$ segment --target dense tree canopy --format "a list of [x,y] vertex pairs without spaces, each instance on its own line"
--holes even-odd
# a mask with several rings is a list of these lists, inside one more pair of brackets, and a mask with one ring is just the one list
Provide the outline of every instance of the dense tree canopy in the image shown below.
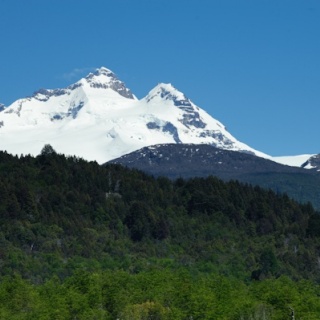
[[264,319],[290,319],[290,312],[295,312],[296,319],[320,319],[319,286],[320,217],[310,204],[299,204],[285,195],[277,195],[272,191],[233,181],[226,183],[214,177],[170,180],[163,178],[154,178],[136,170],[130,170],[118,165],[100,166],[96,163],[58,154],[48,146],[39,156],[12,156],[4,152],[0,152],[0,284],[0,301],[8,301],[0,306],[0,319],[191,319]]

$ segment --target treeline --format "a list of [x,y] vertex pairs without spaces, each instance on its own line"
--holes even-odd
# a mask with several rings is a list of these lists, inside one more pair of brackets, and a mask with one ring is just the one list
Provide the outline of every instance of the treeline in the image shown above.
[[[271,287],[284,279],[289,285],[287,295],[296,292],[299,297],[300,284],[307,280],[316,283],[320,280],[319,256],[320,242],[320,217],[310,204],[299,204],[285,195],[277,195],[272,191],[233,181],[226,183],[214,177],[170,180],[166,178],[154,178],[136,170],[130,170],[118,165],[103,166],[75,157],[58,154],[47,145],[39,156],[13,156],[0,151],[0,258],[1,294],[7,297],[10,282],[23,286],[35,300],[36,306],[46,308],[41,291],[56,283],[55,289],[63,296],[68,295],[68,283],[83,273],[87,277],[114,277],[120,281],[120,274],[128,278],[128,283],[146,275],[144,290],[149,291],[147,283],[156,271],[164,279],[163,271],[173,276],[200,277],[182,290],[181,294],[191,295],[193,291],[200,293],[195,284],[211,282],[210,278],[221,277],[231,288],[233,281],[238,281],[246,292],[245,297],[253,297],[247,315],[245,310],[219,317],[206,315],[209,319],[254,319],[254,313],[261,307],[264,312],[273,312],[275,318],[277,307],[250,292],[255,288],[266,285],[265,292],[272,295]],[[169,307],[172,319],[186,319],[187,315],[173,316],[175,308],[188,311],[189,319],[207,319],[201,315],[197,316],[180,305],[169,305],[159,298],[147,297],[130,301],[114,312],[105,307],[91,307],[98,313],[94,317],[82,315],[78,319],[99,319],[99,311],[107,319],[114,319],[124,312],[141,312],[127,309],[159,308],[165,312]],[[308,283],[313,301],[312,310],[318,315],[318,286]],[[282,312],[288,312],[289,302],[284,298]],[[2,312],[12,312],[9,305],[2,305]],[[166,289],[159,286],[159,295],[167,296]],[[65,313],[72,303],[64,301]],[[122,303],[117,298],[109,304]],[[87,291],[78,293],[88,298]],[[31,307],[30,312],[41,312]],[[60,319],[53,316],[47,319]],[[300,308],[295,304],[296,312]]]

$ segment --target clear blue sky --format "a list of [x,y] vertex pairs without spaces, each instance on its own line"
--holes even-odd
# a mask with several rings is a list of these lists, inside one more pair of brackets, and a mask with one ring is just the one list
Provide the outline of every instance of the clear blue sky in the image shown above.
[[158,82],[170,82],[200,107],[222,122],[236,138],[263,152],[273,155],[289,155],[320,152],[320,0],[315,0],[42,0],[0,0],[0,58],[0,102],[8,105],[17,99],[30,95],[39,88],[61,88],[75,82],[95,68],[104,66],[114,71],[139,98],[144,97]]

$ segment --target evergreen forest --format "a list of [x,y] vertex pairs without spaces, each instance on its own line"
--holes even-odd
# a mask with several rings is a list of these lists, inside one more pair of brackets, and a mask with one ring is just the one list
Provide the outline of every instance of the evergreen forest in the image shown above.
[[252,320],[320,319],[320,216],[310,203],[298,203],[285,194],[277,194],[273,191],[233,180],[225,182],[215,177],[170,180],[164,177],[154,177],[137,170],[114,164],[100,165],[76,157],[59,154],[47,144],[38,156],[15,156],[0,151],[0,319],[117,319],[121,320],[152,319],[202,320],[209,319]]

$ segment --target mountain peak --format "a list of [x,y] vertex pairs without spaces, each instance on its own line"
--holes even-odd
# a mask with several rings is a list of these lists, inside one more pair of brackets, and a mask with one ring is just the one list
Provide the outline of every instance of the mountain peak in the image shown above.
[[160,83],[155,87],[157,88],[165,90],[169,92],[173,91],[177,91],[177,89],[170,83]]
[[6,107],[4,104],[0,103],[0,112],[4,110]]
[[172,100],[175,106],[179,106],[186,103],[190,106],[190,101],[183,93],[178,90],[170,83],[159,83],[155,88],[150,91],[146,98],[147,102],[149,102],[153,99],[156,98],[164,100]]
[[102,66],[102,67],[96,69],[95,72],[89,74],[87,77],[99,76],[104,75],[102,76],[106,76],[113,79],[117,79],[115,74],[111,70],[107,68]]
[[94,73],[89,73],[89,75],[85,77],[85,81],[90,85],[90,87],[96,88],[100,88],[105,89],[109,88],[117,92],[121,95],[126,98],[133,99],[135,99],[135,97],[130,90],[126,87],[124,83],[118,79],[116,75],[109,69],[105,67],[101,67],[97,69],[96,69]]
[[178,90],[170,83],[160,83],[152,90],[155,90],[162,94],[162,96],[169,95],[169,94],[177,96],[180,95],[184,96],[183,95],[183,93],[182,93]]

